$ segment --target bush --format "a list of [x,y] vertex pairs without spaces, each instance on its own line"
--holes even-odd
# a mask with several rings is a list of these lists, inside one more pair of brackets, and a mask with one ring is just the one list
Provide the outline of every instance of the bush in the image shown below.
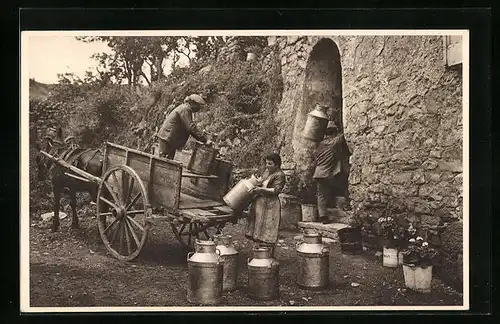
[[88,147],[94,147],[102,145],[106,141],[116,142],[120,144],[128,144],[122,134],[126,133],[134,126],[138,113],[132,110],[134,104],[139,98],[134,92],[130,92],[126,87],[120,86],[111,86],[89,92],[85,101],[77,104],[69,118],[67,130],[71,134],[76,137],[83,146]]
[[[143,104],[138,109],[143,111],[143,120],[146,128],[142,134],[140,140],[143,147],[156,141],[154,136],[164,119],[167,108],[176,99],[176,105],[181,103],[188,94],[197,93],[202,95],[207,103],[206,109],[195,115],[196,122],[201,129],[214,136],[210,139],[219,147],[222,158],[229,160],[242,168],[251,167],[261,164],[262,158],[267,152],[280,150],[277,141],[277,126],[275,122],[275,116],[282,91],[281,77],[276,68],[266,72],[261,62],[246,62],[237,60],[226,63],[212,63],[212,69],[206,73],[200,73],[194,68],[180,68],[175,71],[164,80],[152,86],[150,90],[150,97],[158,97],[158,100],[150,100],[150,104]],[[192,149],[193,139],[189,139],[185,149]]]

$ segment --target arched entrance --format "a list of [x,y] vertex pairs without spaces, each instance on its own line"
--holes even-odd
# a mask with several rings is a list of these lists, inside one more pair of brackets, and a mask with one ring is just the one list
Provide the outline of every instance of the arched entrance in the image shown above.
[[303,182],[311,182],[314,164],[314,155],[317,145],[302,138],[302,132],[307,118],[307,114],[315,107],[316,103],[328,106],[329,108],[327,112],[330,117],[336,124],[341,132],[343,132],[342,91],[342,74],[340,52],[335,42],[328,38],[324,38],[319,40],[313,48],[308,59],[305,71],[305,77],[302,98],[302,104],[298,109],[295,124],[294,148],[298,174]]

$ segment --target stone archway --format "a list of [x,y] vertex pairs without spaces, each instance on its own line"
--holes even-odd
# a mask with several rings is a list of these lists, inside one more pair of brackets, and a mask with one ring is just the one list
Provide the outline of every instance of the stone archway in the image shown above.
[[312,177],[314,162],[313,158],[317,145],[302,138],[302,132],[307,118],[307,114],[313,109],[316,103],[319,103],[330,107],[327,112],[331,120],[335,121],[341,132],[343,132],[342,91],[342,73],[340,53],[338,48],[335,42],[328,38],[322,38],[315,45],[310,53],[305,70],[305,77],[302,96],[302,102],[300,106],[297,110],[297,114],[295,122],[294,151],[298,174],[302,181],[309,182]]

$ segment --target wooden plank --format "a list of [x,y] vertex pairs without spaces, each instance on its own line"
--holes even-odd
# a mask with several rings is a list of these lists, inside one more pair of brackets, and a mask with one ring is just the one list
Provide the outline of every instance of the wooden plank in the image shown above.
[[228,214],[223,212],[222,211],[211,208],[207,209],[205,209],[209,212],[213,213],[215,215]]
[[100,183],[101,179],[91,174],[77,168],[68,163],[62,159],[61,158],[57,158],[43,151],[40,151],[42,154],[53,160],[58,164],[63,167],[68,169],[85,178],[96,183]]
[[182,192],[180,196],[181,196],[179,205],[179,209],[205,208],[221,206],[222,204],[223,203],[211,200],[205,200],[199,199],[183,193]]
[[206,216],[201,215],[197,213],[190,209],[186,210],[181,210],[181,212],[180,212],[182,216],[187,218],[190,219],[191,222],[209,222],[210,220],[210,218]]
[[215,215],[217,216],[209,217],[210,221],[220,222],[226,220],[231,220],[237,217],[234,215]]
[[218,176],[214,175],[204,175],[196,174],[184,171],[183,170],[182,177],[185,178],[192,178],[209,179],[218,179]]
[[194,208],[193,209],[189,209],[189,211],[196,214],[196,215],[209,216],[215,216],[217,215],[207,210],[200,209]]
[[222,212],[229,213],[233,213],[233,211],[229,206],[223,205],[221,206],[217,206],[213,208],[216,209]]
[[81,181],[84,182],[89,183],[92,182],[88,179],[81,177],[75,175],[67,172],[65,172],[65,175]]

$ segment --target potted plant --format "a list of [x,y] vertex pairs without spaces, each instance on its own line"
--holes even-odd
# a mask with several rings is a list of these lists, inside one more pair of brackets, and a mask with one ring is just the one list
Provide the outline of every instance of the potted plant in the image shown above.
[[309,183],[300,182],[297,187],[298,187],[298,193],[297,195],[301,203],[302,219],[303,222],[313,222],[317,220],[318,216],[317,201],[316,192],[313,185]]
[[402,264],[402,256],[401,251],[405,244],[409,236],[408,229],[400,224],[395,218],[389,216],[389,217],[380,217],[377,222],[379,236],[384,240],[383,249],[383,265],[387,267],[396,267]]
[[338,230],[338,234],[342,253],[347,254],[358,254],[362,252],[362,239],[361,230],[364,222],[359,213],[355,212],[351,217],[349,221],[349,226]]
[[431,289],[432,274],[433,264],[438,254],[437,250],[429,246],[428,242],[424,241],[422,237],[418,237],[409,239],[407,247],[402,251],[403,259],[403,269],[406,287],[417,292],[430,293]]

